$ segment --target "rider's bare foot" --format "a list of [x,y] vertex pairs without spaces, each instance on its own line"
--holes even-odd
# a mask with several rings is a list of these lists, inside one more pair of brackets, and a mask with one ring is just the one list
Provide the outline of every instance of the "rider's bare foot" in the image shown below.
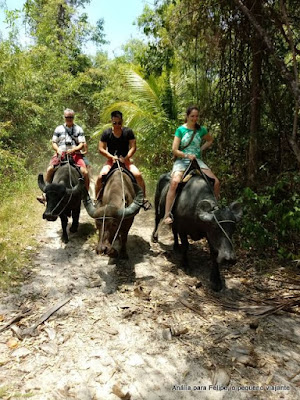
[[152,208],[152,204],[150,203],[148,199],[145,198],[143,202],[143,206],[142,206],[145,211],[146,211]]
[[169,225],[173,223],[173,218],[170,216],[166,216],[168,217],[164,218],[164,224]]
[[41,204],[45,204],[46,203],[46,199],[44,194],[41,194],[43,195],[39,196],[36,198]]

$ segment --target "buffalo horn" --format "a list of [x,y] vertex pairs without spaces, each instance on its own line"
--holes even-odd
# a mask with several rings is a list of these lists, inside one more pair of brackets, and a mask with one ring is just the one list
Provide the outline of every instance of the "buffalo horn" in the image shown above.
[[86,189],[83,190],[83,197],[82,195],[83,202],[88,214],[93,218],[100,218],[104,216],[119,219],[123,218],[124,219],[130,218],[137,214],[140,208],[143,204],[143,193],[141,188],[137,185],[133,184],[135,192],[135,197],[132,202],[128,207],[119,209],[115,206],[108,205],[99,207],[95,207]]
[[45,192],[46,184],[45,185],[43,174],[39,174],[38,177],[38,185],[42,192]]

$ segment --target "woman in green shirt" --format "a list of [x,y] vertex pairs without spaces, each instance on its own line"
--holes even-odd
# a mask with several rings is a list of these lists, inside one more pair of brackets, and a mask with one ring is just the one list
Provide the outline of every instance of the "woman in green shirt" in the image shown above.
[[[164,221],[165,224],[171,224],[173,221],[171,214],[170,215],[175,196],[177,187],[182,178],[184,172],[188,166],[191,160],[196,159],[202,171],[209,177],[215,179],[214,188],[214,192],[217,199],[219,198],[220,186],[219,180],[217,178],[209,168],[201,159],[201,152],[209,148],[213,144],[213,139],[205,127],[198,124],[199,110],[196,106],[192,106],[187,109],[186,114],[185,124],[181,126],[176,130],[172,148],[173,153],[176,158],[171,174],[171,180],[169,190],[167,194]],[[206,141],[201,145],[203,139]]]

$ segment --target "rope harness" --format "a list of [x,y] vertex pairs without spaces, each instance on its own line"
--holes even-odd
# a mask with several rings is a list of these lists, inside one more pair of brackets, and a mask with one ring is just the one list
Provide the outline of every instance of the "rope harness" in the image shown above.
[[[233,250],[234,246],[232,241],[224,229],[221,225],[223,223],[232,223],[236,224],[236,221],[232,220],[218,220],[215,214],[219,209],[220,209],[219,204],[212,187],[208,180],[208,179],[206,175],[202,170],[198,164],[197,160],[193,160],[190,164],[186,170],[187,171],[190,167],[193,161],[197,163],[200,172],[203,178],[210,190],[213,196],[216,203],[216,205],[213,210],[213,217],[216,223],[225,236],[229,242]],[[179,194],[178,191],[173,202],[171,207],[171,211]],[[170,214],[173,219],[173,215],[170,211]],[[184,177],[185,173],[183,176]]]
[[[123,210],[123,214],[111,244],[111,247],[113,247],[114,243],[118,236],[122,223],[124,219],[125,211],[125,192],[123,176],[123,169],[120,165],[119,160],[116,160],[119,172],[120,172],[121,180],[122,194]],[[103,217],[99,217],[95,219],[103,219],[102,224],[102,228],[100,242],[100,247],[102,247],[103,241],[104,232],[105,224],[105,219],[116,219],[112,217],[106,217],[105,213],[106,211],[107,205],[105,205],[105,209]]]
[[[69,175],[69,183],[72,190],[75,187],[72,185],[71,174],[71,170],[70,157],[68,153],[67,155],[66,153],[67,159],[66,163],[68,163]],[[65,210],[69,204],[72,198],[73,195],[72,191],[69,196],[68,200],[66,204],[62,209],[57,215],[60,216]],[[53,209],[52,211],[48,214],[53,215],[54,212],[59,206],[65,198],[65,195],[63,195],[63,196]],[[54,191],[49,191],[48,193],[54,192],[57,193]],[[60,158],[61,160],[61,155]]]

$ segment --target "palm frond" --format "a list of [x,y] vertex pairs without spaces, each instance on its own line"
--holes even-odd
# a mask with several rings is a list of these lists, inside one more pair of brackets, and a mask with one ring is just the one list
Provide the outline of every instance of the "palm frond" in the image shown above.
[[147,104],[147,108],[151,109],[155,112],[161,112],[161,105],[159,95],[159,90],[156,84],[153,79],[148,81],[142,78],[138,73],[133,70],[127,70],[123,73],[126,85],[131,92],[137,96],[137,101],[143,103]]

